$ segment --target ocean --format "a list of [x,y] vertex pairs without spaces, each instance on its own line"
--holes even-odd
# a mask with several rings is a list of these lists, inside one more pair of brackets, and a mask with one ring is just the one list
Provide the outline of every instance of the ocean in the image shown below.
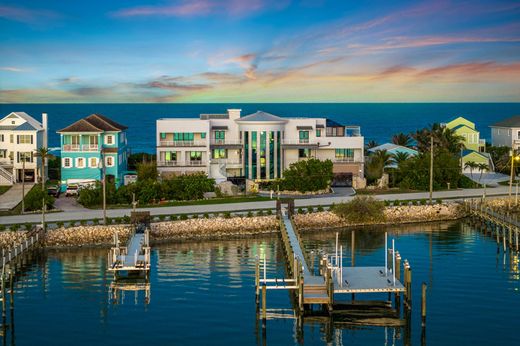
[[223,103],[201,104],[135,104],[0,104],[0,116],[4,116],[13,111],[23,111],[40,120],[42,111],[48,113],[50,130],[49,147],[59,147],[59,137],[55,132],[79,119],[93,113],[100,113],[128,127],[128,142],[132,152],[155,152],[155,121],[160,118],[198,117],[200,113],[225,113],[228,108],[242,108],[242,114],[246,115],[260,110],[284,117],[326,117],[346,125],[359,125],[366,141],[374,140],[381,144],[390,141],[393,134],[400,132],[411,132],[437,122],[446,122],[458,116],[463,116],[476,123],[478,129],[481,133],[481,137],[490,141],[490,125],[500,120],[516,115],[520,115],[520,103],[271,103],[253,103],[239,104]]

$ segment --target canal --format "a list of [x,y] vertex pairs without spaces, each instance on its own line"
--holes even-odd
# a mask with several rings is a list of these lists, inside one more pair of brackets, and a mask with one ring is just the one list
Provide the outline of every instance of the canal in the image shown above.
[[[119,292],[116,298],[111,293],[112,276],[106,272],[107,249],[44,250],[24,270],[15,285],[15,303],[13,328],[4,329],[3,342],[10,345],[91,345],[95,344],[128,345],[138,344],[221,345],[249,345],[262,344],[256,323],[254,293],[255,255],[267,256],[268,276],[283,277],[285,272],[281,242],[276,234],[267,237],[219,241],[162,244],[153,247],[151,276],[148,298],[144,290]],[[427,345],[519,345],[520,339],[518,328],[520,307],[520,277],[517,254],[497,250],[496,240],[458,222],[356,230],[356,266],[384,265],[384,229],[388,231],[404,259],[408,259],[413,269],[413,304],[410,341],[412,345],[421,345],[420,304],[420,288],[422,281],[428,284],[428,309],[426,339]],[[307,345],[405,345],[405,334],[401,328],[362,326],[315,321],[304,323],[303,334],[297,332],[293,318],[280,318],[267,321],[267,345],[287,345],[303,343]],[[306,251],[326,250],[332,253],[335,245],[335,231],[303,233],[303,241]],[[280,309],[280,315],[288,315],[291,304],[287,291],[269,291],[267,307]],[[340,231],[339,240],[345,249],[350,249],[351,230]],[[350,254],[347,250],[344,261],[350,264]]]

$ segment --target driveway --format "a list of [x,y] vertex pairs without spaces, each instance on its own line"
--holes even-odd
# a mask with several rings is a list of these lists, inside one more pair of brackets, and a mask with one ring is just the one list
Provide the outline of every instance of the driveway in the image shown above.
[[60,210],[64,212],[83,212],[90,211],[90,209],[84,207],[80,204],[78,203],[76,198],[72,197],[65,197],[64,194],[59,197],[61,198],[56,199],[54,204],[55,208]]
[[500,173],[492,172],[488,172],[490,173],[482,173],[482,177],[480,177],[480,173],[473,173],[473,176],[469,173],[464,173],[465,176],[474,181],[481,184],[485,184],[489,186],[497,186],[499,182],[507,181],[511,178],[507,175]]
[[[21,202],[22,198],[22,184],[14,184],[10,189],[0,196],[0,211],[6,211],[10,210],[14,208]],[[24,197],[31,190],[34,184],[27,183],[25,184]]]

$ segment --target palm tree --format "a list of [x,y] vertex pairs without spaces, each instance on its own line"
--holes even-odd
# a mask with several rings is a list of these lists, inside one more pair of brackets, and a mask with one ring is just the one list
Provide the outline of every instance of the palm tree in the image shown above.
[[376,141],[372,140],[370,140],[369,142],[368,140],[367,147],[369,149],[379,146],[377,145],[379,145]]
[[412,139],[410,135],[411,134],[399,133],[397,134],[395,134],[392,138],[392,143],[398,145],[404,146],[407,147],[411,146]]
[[383,168],[383,172],[385,167],[392,163],[392,161],[393,155],[387,152],[387,150],[377,150],[372,154],[373,159],[379,162]]
[[479,184],[481,183],[482,175],[484,171],[488,169],[488,164],[482,163],[478,163],[476,166],[476,167],[480,172],[479,180]]
[[470,172],[471,179],[473,180],[473,169],[477,168],[478,166],[478,164],[473,161],[467,161],[464,166],[465,168],[469,168]]
[[410,154],[405,152],[397,152],[394,154],[392,154],[392,160],[398,167],[404,162],[410,158]]
[[433,139],[434,147],[439,149],[443,149],[455,154],[459,154],[462,149],[464,149],[464,143],[463,145],[464,138],[456,134],[453,130],[435,123],[428,128],[424,128],[411,135],[416,141],[418,150],[422,152],[426,152],[430,151],[431,140]]
[[40,174],[42,186],[42,190],[45,190],[46,177],[45,176],[45,168],[48,157],[49,158],[53,155],[51,155],[48,149],[49,148],[41,147],[37,149],[35,154],[36,156],[41,158],[41,161]]

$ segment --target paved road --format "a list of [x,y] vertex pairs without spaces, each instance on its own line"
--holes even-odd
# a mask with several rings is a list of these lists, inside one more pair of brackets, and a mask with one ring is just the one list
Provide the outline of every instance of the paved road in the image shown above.
[[[17,206],[21,202],[22,198],[22,184],[14,184],[10,189],[0,196],[0,210],[10,210]],[[30,191],[34,184],[30,183],[26,183],[24,190],[24,197]]]
[[[275,208],[276,201],[268,201],[237,203],[183,206],[148,208],[137,208],[141,211],[150,211],[151,215],[197,214],[219,212],[245,210],[245,211],[262,209]],[[86,211],[76,211],[49,213],[45,219],[49,222],[102,218],[102,210],[90,210]],[[467,189],[465,190],[454,190],[434,192],[433,199],[482,197],[485,189]],[[301,199],[295,201],[295,206],[298,207],[328,205],[350,200],[354,197],[352,195],[347,197],[329,197]],[[31,222],[36,223],[41,221],[41,214],[32,214],[30,215],[21,215],[0,217],[0,224],[26,223]],[[375,197],[381,200],[398,200],[427,199],[429,196],[428,192],[421,192],[419,193],[391,194],[375,195]],[[130,215],[132,208],[126,209],[116,209],[107,211],[107,217],[121,217],[125,215]],[[487,189],[487,196],[506,195],[508,192],[508,186],[501,186],[496,188]]]

